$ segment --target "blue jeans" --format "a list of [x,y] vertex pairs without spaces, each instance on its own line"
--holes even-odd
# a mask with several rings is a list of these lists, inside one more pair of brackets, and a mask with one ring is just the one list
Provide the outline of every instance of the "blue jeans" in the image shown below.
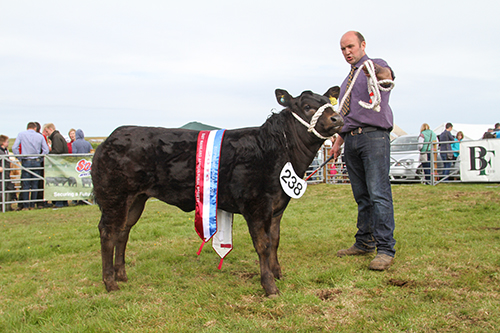
[[356,241],[354,245],[361,249],[370,251],[376,248],[379,254],[385,254],[394,257],[395,253],[394,247],[396,242],[393,236],[395,225],[391,185],[389,176],[390,164],[390,140],[388,131],[377,130],[369,133],[354,135],[347,133],[344,139],[345,144],[344,148],[345,160],[354,197],[358,207],[357,232],[355,236]]
[[[21,173],[21,179],[33,179],[31,180],[22,180],[22,190],[38,190],[38,184],[40,179],[36,177],[27,171],[23,169]],[[41,159],[37,158],[38,159],[23,159],[22,164],[23,168],[32,169],[30,168],[41,167],[42,164]],[[37,192],[31,191],[25,191],[27,192],[22,192],[20,196],[22,200],[30,200],[30,193],[31,195],[31,200],[37,200]],[[27,202],[22,204],[24,208],[34,207],[36,203],[32,202]],[[37,170],[30,170],[36,174],[41,175],[41,169]]]
[[442,175],[448,175],[450,174],[451,164],[453,163],[449,162],[448,163],[447,154],[448,153],[440,153],[441,158],[443,162],[443,166]]

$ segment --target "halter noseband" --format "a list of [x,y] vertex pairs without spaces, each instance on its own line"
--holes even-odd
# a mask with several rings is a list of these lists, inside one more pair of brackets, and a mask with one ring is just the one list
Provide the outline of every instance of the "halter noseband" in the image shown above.
[[329,137],[325,137],[323,136],[314,128],[319,118],[322,114],[326,108],[331,107],[333,111],[335,111],[332,104],[328,103],[320,107],[313,116],[310,124],[308,123],[300,117],[294,112],[292,110],[292,115],[302,124],[306,127],[308,128],[308,132],[312,132],[313,133],[319,138],[325,140],[329,139]]

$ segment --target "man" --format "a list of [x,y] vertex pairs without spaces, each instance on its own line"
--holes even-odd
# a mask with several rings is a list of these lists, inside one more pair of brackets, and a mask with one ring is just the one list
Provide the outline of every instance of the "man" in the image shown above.
[[453,160],[453,154],[452,150],[451,145],[454,140],[454,136],[451,133],[453,126],[450,122],[445,125],[445,129],[439,136],[439,141],[447,143],[439,143],[440,151],[440,155],[443,162],[443,166],[442,175],[445,176],[449,175],[452,163],[451,160]]
[[[41,175],[42,157],[38,156],[27,156],[21,158],[23,169],[21,173],[23,191],[20,196],[22,201],[29,201],[31,196],[32,202],[25,202],[18,205],[18,210],[23,209],[33,209],[36,204],[32,201],[37,199],[38,181],[38,177],[35,175]],[[13,154],[20,155],[20,146],[22,146],[22,155],[30,155],[49,154],[49,148],[43,136],[35,131],[37,125],[33,122],[29,122],[27,126],[27,130],[18,134],[13,146]]]
[[[49,123],[44,125],[42,133],[50,140],[51,144],[50,154],[68,154],[68,146],[66,141],[62,135],[55,127],[54,123]],[[53,201],[55,208],[61,208],[68,205],[68,201]]]
[[50,154],[68,154],[68,148],[67,143],[63,136],[56,129],[54,123],[49,123],[44,125],[42,133],[48,138],[51,142]]
[[[344,156],[354,197],[358,205],[357,231],[354,245],[347,249],[338,250],[337,256],[365,255],[377,251],[377,256],[370,262],[369,269],[376,270],[386,270],[392,265],[395,254],[394,246],[396,242],[393,236],[395,225],[391,186],[389,177],[390,161],[390,132],[393,127],[393,115],[389,103],[390,91],[381,91],[381,97],[380,112],[363,108],[358,101],[370,102],[370,98],[367,87],[367,70],[364,75],[359,74],[355,82],[349,82],[353,85],[351,93],[343,104],[341,112],[344,118],[344,124],[340,136],[335,142],[332,149],[335,159],[340,155],[340,147],[344,142]],[[357,68],[369,59],[365,52],[366,43],[364,38],[359,32],[349,31],[342,36],[340,43],[342,53],[345,59],[351,66],[351,73],[342,83],[339,97],[341,101],[348,88],[348,82]],[[371,59],[374,64],[377,80],[394,80],[394,75],[391,69],[383,59]]]

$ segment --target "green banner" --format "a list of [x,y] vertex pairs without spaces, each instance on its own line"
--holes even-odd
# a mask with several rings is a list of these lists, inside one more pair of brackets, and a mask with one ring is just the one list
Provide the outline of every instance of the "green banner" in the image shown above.
[[45,189],[44,190],[44,200],[49,201],[53,201],[58,200],[62,201],[71,200],[88,200],[92,194],[93,186],[90,174],[93,155],[45,155],[44,172]]

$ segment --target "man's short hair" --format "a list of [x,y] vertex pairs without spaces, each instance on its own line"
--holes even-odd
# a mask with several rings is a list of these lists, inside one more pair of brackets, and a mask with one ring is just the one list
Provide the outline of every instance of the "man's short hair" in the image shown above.
[[360,44],[365,41],[365,39],[361,33],[357,31],[354,31],[354,32],[358,39]]
[[48,128],[53,129],[51,130],[55,130],[56,129],[54,124],[52,123],[48,123],[43,126],[43,130],[47,129]]
[[496,123],[495,125],[495,129],[496,129],[500,128],[500,123]]
[[33,122],[29,122],[27,125],[27,129],[36,129],[36,124]]
[[7,139],[8,141],[9,137],[5,135],[0,135],[0,144],[3,144]]
[[453,127],[452,123],[446,123],[446,128],[445,126],[446,129],[451,128]]

